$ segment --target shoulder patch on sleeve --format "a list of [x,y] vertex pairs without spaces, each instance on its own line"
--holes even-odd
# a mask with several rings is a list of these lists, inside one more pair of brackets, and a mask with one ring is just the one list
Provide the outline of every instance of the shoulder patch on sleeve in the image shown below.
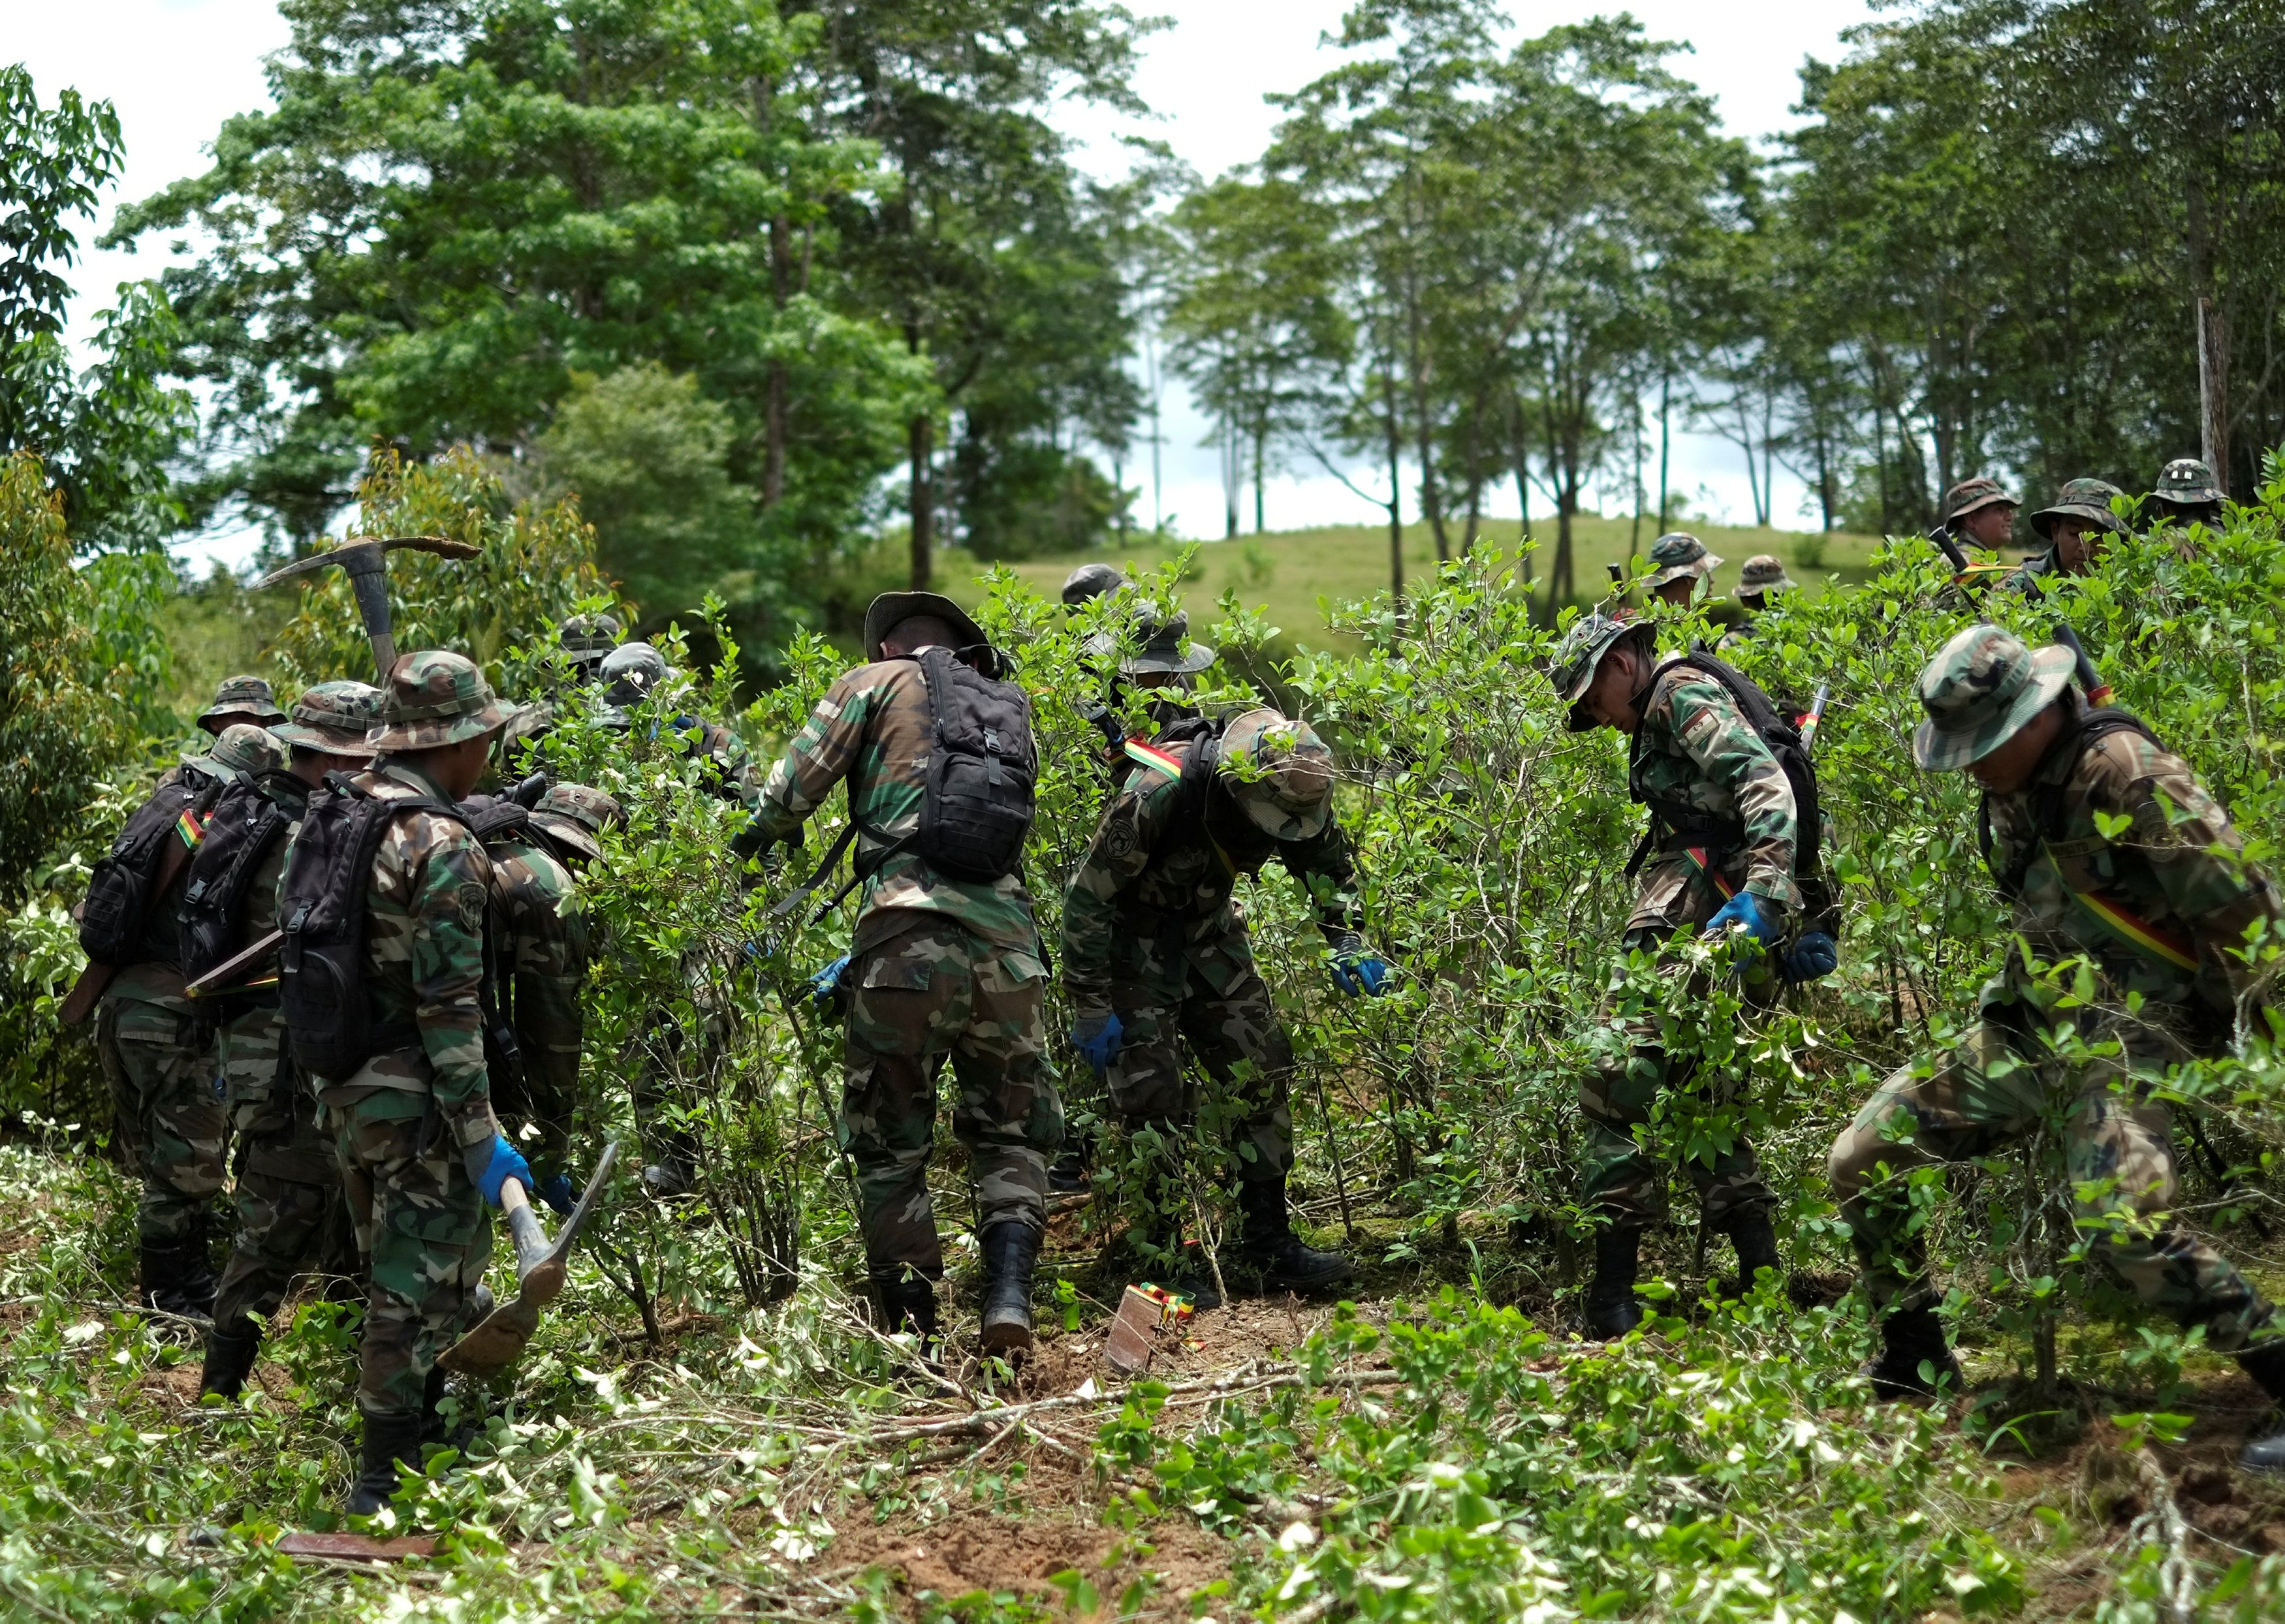
[[486,902],[485,890],[482,884],[471,882],[460,885],[455,892],[453,901],[454,909],[463,926],[472,932],[480,930],[483,922]]

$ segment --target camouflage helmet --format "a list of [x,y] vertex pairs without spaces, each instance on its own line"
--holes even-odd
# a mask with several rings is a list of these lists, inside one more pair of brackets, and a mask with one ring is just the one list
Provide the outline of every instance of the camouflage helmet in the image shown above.
[[530,821],[546,834],[592,861],[602,856],[599,836],[606,830],[618,827],[624,821],[621,804],[608,793],[583,785],[567,782],[552,785],[532,809]]
[[1143,634],[1143,646],[1137,653],[1121,661],[1121,675],[1130,678],[1155,674],[1192,675],[1213,664],[1218,652],[1211,647],[1189,641],[1187,614],[1179,610],[1162,622],[1155,610],[1146,606],[1137,616],[1137,630]]
[[1305,722],[1285,717],[1275,710],[1263,708],[1244,712],[1229,724],[1221,735],[1219,773],[1228,780],[1238,805],[1260,829],[1284,842],[1305,841],[1321,834],[1331,819],[1334,773],[1331,751]]
[[1774,555],[1765,553],[1750,557],[1742,567],[1739,582],[1739,593],[1744,594],[1760,594],[1794,590],[1797,584],[1787,576],[1781,561]]
[[1655,571],[1645,583],[1648,590],[1654,592],[1680,579],[1701,580],[1724,561],[1720,556],[1711,553],[1699,538],[1690,533],[1676,531],[1660,536],[1653,544],[1648,557]]
[[1950,524],[1977,510],[1996,505],[2020,506],[2019,498],[2006,490],[1996,479],[1986,476],[1976,476],[1958,482],[1945,495],[1943,510],[1944,522]]
[[511,709],[498,698],[480,669],[467,657],[451,651],[429,650],[401,655],[389,673],[377,724],[365,742],[373,753],[438,748],[488,734],[506,723]]
[[2071,480],[2064,485],[2053,505],[2032,514],[2029,523],[2040,537],[2051,540],[2053,523],[2061,517],[2078,520],[2099,530],[2121,536],[2128,532],[2125,522],[2111,510],[2110,502],[2124,494],[2116,486],[2097,479],[2083,477]]
[[513,762],[518,751],[536,749],[555,725],[556,714],[553,706],[544,702],[531,702],[514,708],[504,726],[499,743],[502,759]]
[[358,681],[342,679],[318,684],[308,689],[294,702],[289,721],[270,729],[275,737],[287,744],[328,754],[362,757],[371,754],[365,740],[378,720],[383,696],[380,689]]
[[2213,506],[2226,499],[2210,467],[2198,459],[2179,457],[2164,465],[2153,494],[2161,501],[2179,506]]
[[1061,588],[1061,600],[1065,608],[1075,608],[1095,598],[1119,592],[1131,585],[1131,582],[1121,571],[1104,562],[1094,561],[1080,565],[1070,572]]
[[1582,617],[1567,632],[1548,663],[1547,673],[1559,702],[1571,709],[1567,725],[1571,732],[1582,732],[1597,725],[1576,708],[1591,684],[1604,655],[1632,634],[1650,634],[1650,625],[1626,610],[1607,614],[1597,610]]
[[2072,678],[2075,658],[2065,647],[2049,646],[2034,651],[2006,629],[1982,622],[1959,632],[1942,647],[1921,672],[1919,687],[1927,717],[1913,734],[1914,759],[1922,769],[1939,771],[1964,769],[2006,742],[2056,699]]
[[600,663],[621,641],[624,629],[616,617],[609,615],[575,615],[561,621],[557,628],[560,644],[567,658],[575,665],[584,669]]
[[598,673],[610,704],[617,708],[639,703],[652,694],[670,676],[671,669],[662,654],[650,642],[639,640],[619,644],[601,660]]
[[216,735],[233,722],[245,721],[266,726],[287,719],[286,713],[277,705],[271,683],[257,675],[243,674],[228,677],[218,686],[213,702],[196,718],[199,726]]
[[227,770],[227,773],[249,778],[284,768],[287,759],[285,749],[267,729],[250,723],[239,722],[224,726],[203,757],[189,758]]

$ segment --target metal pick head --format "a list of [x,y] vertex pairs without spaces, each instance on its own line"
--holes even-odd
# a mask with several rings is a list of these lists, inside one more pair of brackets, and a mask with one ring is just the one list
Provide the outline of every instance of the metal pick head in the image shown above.
[[332,548],[294,561],[267,574],[257,584],[264,588],[336,564],[353,576],[381,570],[384,553],[397,550],[414,550],[445,558],[464,559],[476,556],[480,549],[473,544],[438,536],[411,536],[404,537],[349,538]]

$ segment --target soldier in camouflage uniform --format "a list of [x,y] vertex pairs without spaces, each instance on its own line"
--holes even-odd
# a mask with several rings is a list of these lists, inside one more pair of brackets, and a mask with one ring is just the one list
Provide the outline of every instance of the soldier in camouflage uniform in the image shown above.
[[[208,1245],[210,1204],[224,1183],[228,1120],[216,1088],[212,1034],[185,990],[177,922],[184,882],[179,875],[163,894],[152,898],[137,960],[116,971],[98,1003],[95,1040],[113,1099],[114,1129],[142,1188],[137,1205],[139,1300],[161,1311],[199,1317],[211,1313],[216,1283]],[[247,781],[283,765],[284,752],[262,727],[247,722],[224,722],[208,754],[186,758],[161,782],[202,778],[224,784]]]
[[[651,722],[651,737],[663,730],[672,734],[684,749],[709,765],[708,784],[714,793],[741,804],[750,813],[757,806],[759,785],[743,742],[730,728],[685,711]],[[624,732],[633,727],[632,710],[669,692],[675,673],[655,646],[640,641],[621,644],[601,663],[599,679],[604,686],[606,706],[600,719],[604,726]]]
[[[1149,1208],[1135,1237],[1146,1251],[1181,1255],[1181,1142],[1197,1110],[1183,1073],[1185,1046],[1207,1073],[1230,1122],[1243,1223],[1237,1259],[1271,1289],[1315,1289],[1349,1278],[1342,1255],[1309,1247],[1292,1230],[1285,1189],[1294,1158],[1288,1090],[1294,1063],[1290,1040],[1254,962],[1247,927],[1233,896],[1236,880],[1276,857],[1315,899],[1337,986],[1351,994],[1387,991],[1388,966],[1362,945],[1348,844],[1331,816],[1334,778],[1331,752],[1307,725],[1259,708],[1185,745],[1179,753],[1154,749],[1113,798],[1065,893],[1063,929],[1064,977],[1074,1011],[1073,1045],[1106,1081],[1111,1102],[1144,1163]],[[1178,1286],[1201,1307],[1219,1306],[1208,1275],[1178,1263]]]
[[228,726],[240,722],[265,729],[287,719],[285,712],[278,707],[271,683],[256,675],[240,675],[226,678],[219,686],[214,700],[197,718],[198,726],[211,734],[218,735]]
[[[340,1280],[352,1276],[358,1265],[334,1149],[318,1124],[315,1097],[293,1067],[275,987],[228,1003],[220,1032],[221,1064],[238,1157],[234,1193],[237,1233],[216,1295],[200,1390],[235,1398],[251,1369],[268,1320],[279,1307],[294,1275],[309,1268]],[[296,700],[290,719],[271,730],[289,752],[285,770],[262,778],[262,791],[296,823],[327,772],[354,773],[371,760],[364,740],[378,719],[381,693],[367,684],[344,680],[317,685]],[[236,946],[242,951],[277,927],[276,896],[291,834],[272,843],[246,885]]]
[[1069,573],[1060,591],[1060,600],[1067,609],[1074,608],[1098,597],[1131,589],[1132,582],[1125,574],[1109,564],[1097,561],[1079,565]]
[[520,1142],[535,1138],[536,1192],[560,1213],[568,1215],[576,1201],[567,1158],[572,1116],[577,1098],[584,1024],[581,994],[591,948],[585,919],[575,898],[575,871],[601,852],[599,836],[624,820],[616,800],[585,785],[552,785],[530,812],[527,822],[483,839],[491,867],[488,924],[488,1062],[495,1113]]
[[2150,499],[2155,516],[2170,520],[2179,528],[2197,524],[2218,530],[2225,495],[2211,468],[2199,459],[2181,458],[2169,461],[2163,469]]
[[844,777],[863,889],[851,953],[817,979],[821,992],[837,987],[848,1008],[840,1136],[855,1165],[868,1266],[887,1329],[915,1328],[927,1345],[938,1336],[934,1284],[945,1269],[926,1174],[933,1145],[938,1072],[948,1057],[959,1087],[953,1132],[967,1149],[987,1283],[983,1331],[986,1348],[1017,1350],[1031,1345],[1029,1297],[1038,1243],[1045,1229],[1046,1162],[1061,1142],[1064,1116],[1040,1024],[1047,969],[1030,899],[1017,875],[989,882],[960,881],[936,872],[918,853],[897,848],[918,830],[932,738],[926,682],[913,655],[927,646],[960,650],[988,643],[973,621],[951,600],[929,592],[888,592],[873,602],[865,621],[867,663],[841,675],[766,779],[751,833],[762,843],[790,842]]
[[1945,495],[1943,508],[1945,530],[1963,547],[1973,546],[1997,553],[2010,544],[2019,501],[1996,480],[1986,476],[1975,476],[1958,482]]
[[374,1031],[416,1035],[417,1043],[373,1053],[352,1076],[317,1079],[325,1122],[334,1136],[360,1251],[366,1261],[369,1303],[361,1341],[358,1402],[364,1420],[363,1468],[348,1501],[351,1515],[371,1515],[395,1492],[400,1463],[415,1467],[443,1386],[436,1358],[470,1319],[491,1249],[485,1204],[498,1206],[507,1178],[531,1188],[530,1168],[501,1133],[493,1112],[482,1034],[483,936],[491,867],[478,841],[452,808],[468,795],[484,770],[491,741],[507,714],[479,670],[462,655],[435,650],[401,656],[389,674],[379,725],[367,740],[379,759],[353,782],[361,793],[403,806],[381,840],[367,883],[365,992]]
[[558,632],[560,644],[577,684],[585,685],[599,681],[601,663],[624,640],[624,627],[616,616],[606,615],[574,615],[559,623]]
[[[1814,859],[1815,838],[1801,830],[1794,788],[1781,765],[1724,682],[1655,649],[1653,628],[1629,616],[1591,615],[1576,623],[1559,648],[1549,672],[1574,732],[1610,726],[1630,737],[1629,793],[1653,808],[1652,829],[1629,871],[1638,870],[1635,899],[1621,941],[1626,955],[1657,953],[1659,993],[1650,1000],[1625,989],[1625,965],[1614,972],[1604,1029],[1616,1026],[1624,1046],[1599,1053],[1580,1089],[1587,1125],[1582,1204],[1600,1215],[1595,1274],[1586,1305],[1590,1330],[1606,1338],[1626,1334],[1642,1317],[1635,1294],[1641,1233],[1666,1213],[1667,1170],[1638,1137],[1655,1118],[1662,1094],[1683,1089],[1720,1103],[1732,1082],[1698,1076],[1695,1059],[1674,1059],[1657,1040],[1662,1015],[1703,999],[1702,974],[1665,947],[1682,930],[1714,937],[1735,928],[1751,940],[1742,983],[1749,1001],[1769,1002],[1785,980],[1828,974],[1836,962],[1833,938],[1820,930],[1795,935],[1802,900],[1797,863]],[[1770,1213],[1773,1199],[1743,1134],[1726,1150],[1684,1165],[1702,1204],[1702,1228],[1731,1237],[1744,1283],[1780,1265]]]
[[2039,596],[2044,579],[2056,576],[2083,574],[2093,568],[2104,537],[2128,534],[2126,522],[2110,509],[2112,500],[2124,496],[2116,487],[2090,477],[2068,481],[2053,505],[2031,514],[2030,526],[2047,544],[2044,551],[2030,557],[2002,583],[2006,589]]
[[1736,600],[1747,616],[1726,630],[1716,642],[1716,652],[1726,658],[1754,634],[1754,618],[1766,609],[1776,594],[1798,590],[1778,558],[1768,553],[1749,558],[1742,567]]
[[[1991,838],[1987,862],[2014,910],[2006,967],[1983,992],[1979,1021],[1950,1055],[1899,1070],[1868,1101],[1832,1149],[1828,1170],[1881,1319],[1884,1351],[1868,1374],[1885,1394],[1931,1390],[1924,1370],[1957,1377],[1928,1283],[1923,1243],[1906,1190],[1914,1168],[1987,1156],[2059,1118],[2078,1234],[2143,1301],[2205,1330],[2208,1346],[2233,1353],[2271,1395],[2285,1398],[2285,1324],[2238,1271],[2171,1214],[2176,1186],[2167,1107],[2155,1095],[2170,1064],[2229,1052],[2240,996],[2251,991],[2242,951],[2250,927],[2280,922],[2280,899],[2221,808],[2187,766],[2117,711],[2090,711],[2070,684],[2074,656],[2059,647],[2033,651],[1999,627],[1977,624],[1953,637],[1921,673],[1925,718],[1912,741],[1922,769],[1969,772],[1985,789]],[[2098,987],[2093,999],[2026,964],[2026,951],[2043,961],[2085,964]],[[2284,1434],[2248,1463],[2285,1469]],[[2073,1026],[2085,1045],[2059,1053],[2049,1034]]]
[[1721,557],[1711,553],[1696,536],[1677,530],[1655,538],[1648,556],[1654,571],[1645,583],[1645,589],[1656,599],[1679,608],[1692,603],[1716,569],[1724,561]]

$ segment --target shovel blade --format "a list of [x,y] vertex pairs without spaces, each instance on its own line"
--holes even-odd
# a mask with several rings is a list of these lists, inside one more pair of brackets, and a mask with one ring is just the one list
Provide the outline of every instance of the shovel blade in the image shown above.
[[478,1378],[496,1374],[515,1362],[538,1328],[541,1311],[559,1296],[568,1272],[568,1256],[593,1212],[615,1165],[619,1144],[609,1142],[586,1188],[546,1252],[522,1271],[515,1297],[499,1306],[439,1357],[437,1364],[449,1371]]

